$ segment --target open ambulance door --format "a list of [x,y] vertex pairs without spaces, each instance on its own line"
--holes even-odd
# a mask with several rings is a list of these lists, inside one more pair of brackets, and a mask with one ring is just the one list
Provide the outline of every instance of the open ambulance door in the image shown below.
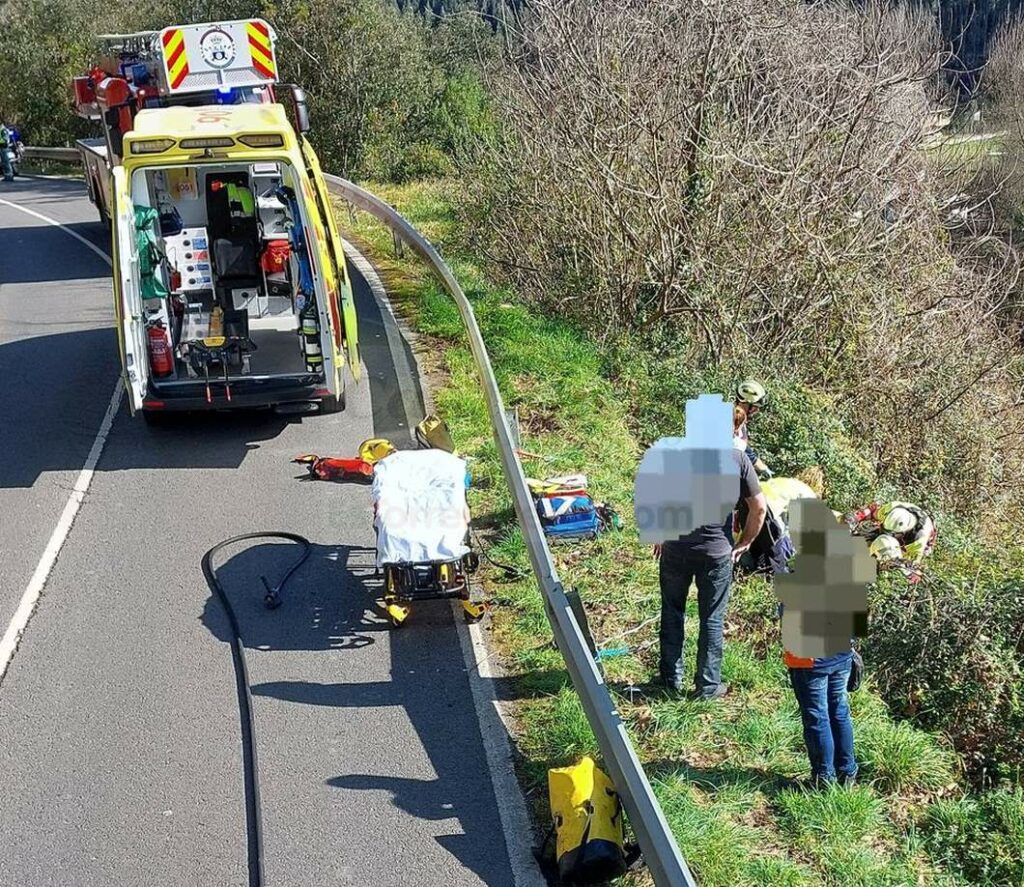
[[112,235],[114,253],[112,272],[117,330],[122,362],[122,374],[131,414],[140,409],[147,390],[148,372],[148,360],[145,323],[138,279],[139,263],[135,235],[135,215],[126,174],[123,166],[115,166],[112,171],[113,213]]
[[[346,356],[353,378],[358,381],[361,373],[361,364],[358,346],[358,331],[356,311],[342,243],[335,221],[327,189],[316,154],[304,136],[300,136],[301,146],[308,173],[313,183],[318,209],[328,233],[328,250],[331,255],[336,288],[331,309],[340,320],[342,329],[335,329],[335,336],[343,336]],[[343,342],[336,340],[334,344],[340,348]]]

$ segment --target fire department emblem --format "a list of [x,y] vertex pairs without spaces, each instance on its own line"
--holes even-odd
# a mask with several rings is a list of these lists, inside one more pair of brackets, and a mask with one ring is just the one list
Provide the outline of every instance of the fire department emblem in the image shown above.
[[201,55],[207,64],[216,68],[225,68],[231,64],[236,55],[236,49],[234,41],[230,35],[222,29],[215,28],[208,31],[201,37],[199,42]]

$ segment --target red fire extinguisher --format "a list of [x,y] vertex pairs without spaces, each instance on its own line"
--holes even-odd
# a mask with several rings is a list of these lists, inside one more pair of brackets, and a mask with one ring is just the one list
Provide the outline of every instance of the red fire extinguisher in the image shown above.
[[148,327],[147,333],[150,363],[154,376],[167,376],[173,372],[173,362],[170,343],[168,339],[166,330],[161,322],[156,322]]

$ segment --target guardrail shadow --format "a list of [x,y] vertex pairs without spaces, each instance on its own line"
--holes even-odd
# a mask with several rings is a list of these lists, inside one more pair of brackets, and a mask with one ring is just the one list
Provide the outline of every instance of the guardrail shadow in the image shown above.
[[415,357],[407,340],[401,333],[396,322],[376,300],[368,283],[356,267],[350,263],[350,275],[359,325],[360,351],[364,366],[364,383],[369,383],[374,435],[388,439],[401,449],[414,444],[413,428],[425,415],[424,399],[418,380],[419,376]]
[[[310,557],[284,589],[282,606],[270,612],[263,607],[261,574],[273,584],[298,554],[298,546],[267,542],[241,551],[215,566],[237,616],[244,645],[249,649],[332,651],[354,649],[385,642],[390,651],[390,679],[385,681],[323,683],[283,680],[253,684],[253,697],[270,697],[299,705],[368,710],[400,706],[412,727],[436,776],[432,779],[361,773],[325,774],[325,783],[342,791],[338,803],[346,803],[344,792],[389,791],[393,803],[411,816],[430,821],[457,819],[462,833],[435,836],[436,842],[487,885],[514,885],[499,816],[483,744],[450,604],[442,600],[416,604],[406,626],[393,631],[376,603],[381,582],[374,577],[374,549],[347,545],[313,545]],[[219,640],[228,642],[230,630],[219,601],[211,595],[200,619]]]

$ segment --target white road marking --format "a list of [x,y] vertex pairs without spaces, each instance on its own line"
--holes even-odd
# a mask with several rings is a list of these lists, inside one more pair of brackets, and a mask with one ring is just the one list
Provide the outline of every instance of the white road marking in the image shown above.
[[[79,509],[91,484],[93,476],[123,396],[123,387],[119,378],[111,397],[108,407],[84,464],[64,509],[20,601],[17,609],[0,642],[0,682],[2,682],[20,640],[34,612],[52,569],[66,540]],[[82,236],[54,219],[1,198],[0,203],[57,227],[96,253],[109,265],[112,261],[105,252]]]
[[4,199],[0,199],[0,203],[57,227],[95,253],[109,265],[113,264],[111,257],[100,248],[84,237],[61,223],[47,216]]
[[[466,625],[462,616],[463,610],[460,602],[452,601],[452,610],[478,722],[513,877],[516,887],[546,887],[547,882],[541,873],[532,851],[534,836],[526,806],[514,769],[509,737],[512,731],[494,691],[495,681],[501,675],[494,665],[479,624]],[[396,318],[382,282],[372,265],[353,244],[343,239],[346,256],[367,281],[374,296],[391,317],[395,327],[394,335],[388,330],[388,343],[396,367],[402,348],[395,340],[400,334]],[[433,410],[429,390],[421,385],[426,411]],[[412,366],[412,370],[418,375],[418,367]]]
[[496,679],[502,675],[492,664],[494,658],[488,653],[487,644],[479,623],[466,625],[462,616],[463,610],[460,602],[452,600],[452,612],[467,668],[468,678],[505,839],[506,847],[516,887],[544,887],[547,883],[538,866],[532,848],[534,835],[524,799],[514,771],[509,737],[511,730],[494,689]]

